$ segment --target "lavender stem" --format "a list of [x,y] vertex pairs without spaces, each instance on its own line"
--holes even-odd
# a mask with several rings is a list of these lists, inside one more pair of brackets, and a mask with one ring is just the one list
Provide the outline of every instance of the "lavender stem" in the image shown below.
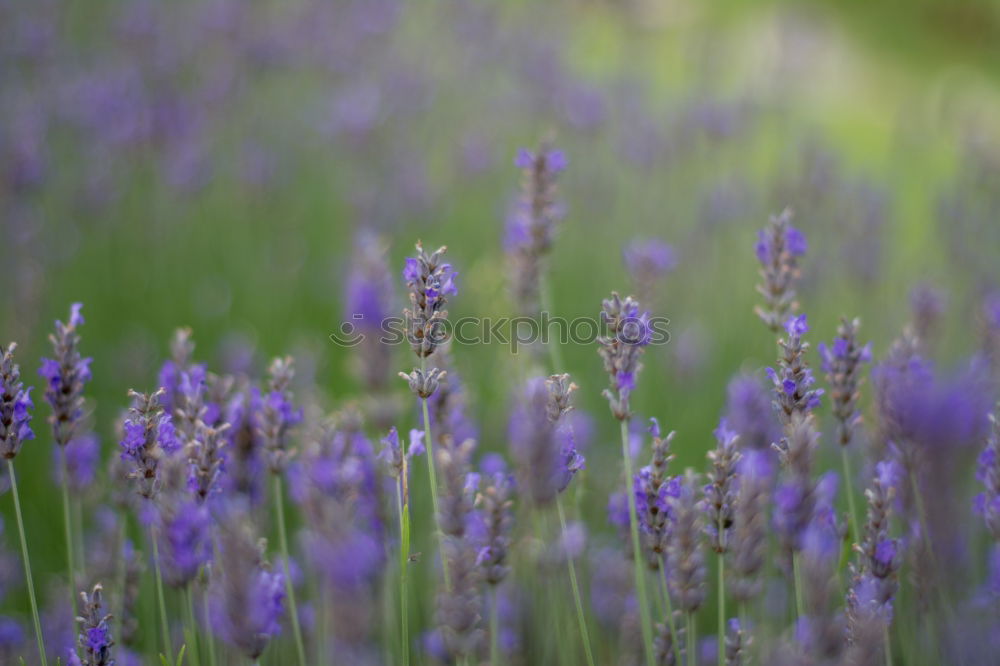
[[68,489],[69,477],[64,447],[61,457],[62,475],[62,482],[61,486],[65,537],[71,606],[74,619],[77,615],[77,606],[75,590],[76,586],[74,546],[71,524]]
[[[424,428],[429,480],[434,516],[435,531],[442,554],[441,562],[446,589],[450,590],[451,586],[447,560],[444,556],[443,541],[444,537],[439,525],[439,510],[438,489],[436,479],[435,459],[428,407],[426,398],[421,398],[422,415]],[[421,356],[421,373],[426,375],[426,358]]]
[[848,500],[850,514],[851,534],[854,541],[857,542],[861,539],[861,533],[859,529],[859,524],[854,495],[852,477],[849,459],[846,446],[841,446],[841,454],[843,469],[843,473],[845,480],[845,489]]
[[673,638],[672,645],[676,664],[680,666],[681,663],[679,638],[676,629],[673,608],[668,585],[667,580],[665,567],[661,565],[659,568],[661,585],[666,604],[666,612],[668,624]]
[[406,459],[404,454],[403,459],[404,469],[397,482],[397,501],[400,524],[400,590],[401,640],[401,649],[404,666],[409,666],[408,596],[408,579],[407,574],[410,544],[410,519],[408,502],[404,497],[403,485],[407,472],[405,467]]
[[206,624],[206,633],[205,642],[207,643],[209,656],[209,662],[210,666],[217,666],[217,662],[214,639],[211,630],[209,622],[209,597],[206,589],[202,597],[203,614]]
[[188,585],[184,590],[186,616],[185,620],[187,637],[185,639],[189,647],[189,653],[192,666],[200,666],[200,655],[198,647],[197,634],[197,628],[195,622],[195,617],[190,585]]
[[[627,491],[631,536],[634,564],[634,574],[637,598],[639,606],[644,653],[647,666],[654,666],[654,661],[652,649],[652,630],[646,588],[643,579],[643,570],[642,553],[639,536],[635,495],[632,491]],[[634,475],[629,447],[628,419],[621,419],[620,424],[620,429],[627,488],[630,488]]]
[[[726,650],[725,603],[724,576],[724,553],[719,553],[718,562],[718,578],[717,582],[718,588],[718,666],[724,666]],[[721,519],[720,521],[720,535],[722,531]]]
[[698,659],[697,654],[696,625],[693,611],[688,611],[686,615],[687,619],[687,632],[685,644],[687,652],[687,662],[688,666],[697,666]]
[[499,644],[498,633],[499,635],[498,596],[496,586],[491,586],[490,593],[490,623],[489,632],[490,636],[489,657],[489,662],[490,666],[500,666]]
[[[595,666],[589,635],[586,622],[577,579],[574,562],[572,557],[567,557],[567,564],[576,608],[576,612],[587,660],[588,666]],[[557,494],[556,499],[557,510],[560,523],[561,533],[565,536],[567,528],[563,507],[561,499],[561,494]]]
[[32,617],[42,666],[47,666],[47,659],[42,634],[29,557],[26,541],[17,483],[12,459],[7,459],[8,467],[20,539],[25,573],[32,613]]
[[162,579],[158,546],[158,540],[157,531],[154,525],[151,529],[151,537],[158,603],[160,617],[162,638],[165,650],[169,663],[174,663],[174,660],[170,635]]
[[280,544],[283,561],[283,569],[285,585],[297,655],[300,666],[306,666],[305,650],[298,615],[293,583],[290,575],[289,558],[289,552],[285,522],[282,478],[280,474],[274,474],[275,509],[277,514]]
[[799,550],[792,553],[793,567],[793,583],[796,607],[797,618],[801,619],[805,616],[805,612],[803,596],[803,582],[801,574],[800,557]]

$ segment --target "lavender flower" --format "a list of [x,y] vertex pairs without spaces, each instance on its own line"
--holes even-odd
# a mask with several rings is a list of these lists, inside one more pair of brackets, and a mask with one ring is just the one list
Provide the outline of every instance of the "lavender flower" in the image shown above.
[[73,303],[70,312],[69,323],[65,324],[57,320],[55,333],[49,336],[55,359],[43,359],[39,374],[46,380],[45,399],[53,409],[49,419],[57,446],[66,446],[76,433],[76,429],[83,417],[84,404],[83,391],[85,383],[91,379],[90,358],[82,358],[79,352],[80,337],[76,329],[85,322],[81,314],[82,303]]
[[189,448],[187,487],[199,504],[206,502],[209,498],[222,490],[221,476],[225,469],[225,449],[227,442],[225,435],[229,425],[224,423],[218,428],[211,427],[199,420],[196,424],[196,435]]
[[813,460],[819,437],[809,417],[796,414],[787,428],[779,452],[783,473],[774,495],[774,525],[783,547],[789,551],[801,550],[803,534],[812,520],[815,502],[812,469]]
[[763,307],[757,305],[755,312],[773,332],[778,332],[790,313],[797,309],[794,286],[800,274],[797,259],[806,253],[808,246],[804,235],[791,224],[792,212],[786,208],[779,216],[771,216],[768,226],[759,232],[755,250],[757,258],[762,267],[760,271],[762,283],[757,286],[757,291],[763,296],[765,303]]
[[772,444],[779,441],[781,434],[781,428],[772,409],[772,395],[762,384],[756,375],[742,374],[732,379],[728,385],[725,417],[729,427],[739,434],[739,444],[741,449],[771,451]]
[[910,294],[910,303],[912,314],[913,332],[924,348],[932,339],[934,334],[947,307],[947,294],[927,283],[922,283],[914,287]]
[[[665,556],[670,531],[671,519],[670,500],[679,496],[680,490],[680,477],[670,478],[667,473],[667,469],[674,456],[669,453],[674,431],[662,438],[658,422],[651,418],[650,432],[653,436],[651,463],[639,470],[634,479],[633,488],[636,500],[636,509],[640,531],[640,543],[644,551],[649,568],[653,570],[659,569]],[[616,521],[626,536],[629,524],[627,502],[624,508],[624,516],[619,517]],[[631,540],[626,538],[627,549],[631,549]]]
[[602,392],[609,402],[612,413],[620,421],[628,420],[630,413],[629,398],[636,385],[637,374],[641,368],[640,358],[644,347],[651,341],[651,332],[647,312],[640,312],[640,304],[630,296],[623,300],[617,293],[613,292],[610,299],[603,300],[602,320],[610,334],[597,339],[600,346],[599,352],[604,362],[604,367],[611,380],[611,387]]
[[747,661],[748,655],[746,654],[750,644],[750,640],[738,619],[734,618],[728,621],[725,640],[725,662],[726,666],[741,666]]
[[96,584],[89,596],[85,591],[80,594],[83,604],[83,615],[75,619],[81,624],[81,630],[78,636],[78,647],[79,653],[71,655],[71,661],[84,666],[114,666],[115,661],[111,656],[111,648],[114,644],[109,624],[112,615],[102,613],[102,585]]
[[344,321],[364,335],[356,356],[355,371],[369,393],[381,394],[387,390],[392,357],[386,345],[380,342],[380,329],[384,320],[390,316],[394,309],[393,287],[382,240],[369,232],[361,232],[355,240],[351,266],[344,283]]
[[456,275],[450,264],[440,262],[447,248],[443,247],[428,255],[419,241],[416,245],[417,256],[407,258],[403,274],[409,293],[410,307],[404,310],[408,334],[408,339],[414,352],[421,359],[431,356],[439,345],[445,340],[446,333],[442,322],[448,316],[445,307],[448,296],[457,294]]
[[846,446],[851,442],[854,430],[861,421],[861,416],[857,406],[859,395],[858,390],[862,380],[859,376],[862,364],[871,362],[871,344],[860,346],[857,340],[857,331],[861,322],[857,319],[851,321],[843,319],[838,329],[836,338],[830,347],[820,344],[818,350],[822,360],[822,368],[826,375],[831,391],[832,410],[837,422],[837,440],[841,446]]
[[527,499],[537,506],[546,505],[565,489],[577,471],[583,468],[584,460],[576,448],[572,433],[563,429],[563,416],[568,408],[569,395],[575,388],[566,375],[553,375],[547,379],[533,378],[527,382],[512,411],[508,429],[508,437],[512,453],[517,466],[518,484],[525,494]]
[[271,570],[264,560],[262,544],[257,544],[247,524],[241,520],[235,520],[231,523],[221,525],[219,542],[221,559],[218,576],[213,582],[210,592],[210,615],[213,628],[217,636],[253,661],[263,653],[271,639],[280,633],[280,621],[284,607],[285,587],[282,575]]
[[444,438],[436,451],[437,465],[441,473],[441,491],[437,523],[443,534],[460,539],[464,536],[468,517],[473,507],[478,479],[478,474],[470,474],[470,459],[475,446],[474,440],[466,440],[461,443],[456,443],[449,438]]
[[623,261],[641,301],[651,301],[653,297],[656,283],[675,268],[677,261],[675,250],[667,243],[658,239],[634,239],[623,250]]
[[734,516],[730,545],[728,590],[737,602],[745,603],[757,597],[763,590],[763,579],[761,575],[767,554],[768,534],[768,510],[773,480],[773,461],[768,452],[760,450],[746,451],[738,463],[737,491],[733,511]]
[[737,449],[738,434],[728,428],[728,424],[723,420],[719,424],[715,432],[718,447],[707,454],[712,466],[708,474],[708,483],[703,487],[704,497],[700,505],[705,514],[705,530],[710,546],[716,553],[721,554],[728,552],[734,516],[734,506],[737,487],[737,464],[742,456]]
[[477,657],[482,649],[485,635],[481,625],[482,616],[481,599],[479,588],[482,572],[479,566],[476,549],[468,539],[451,537],[442,543],[442,556],[446,561],[451,583],[438,594],[436,618],[447,653],[453,660],[465,657]]
[[485,581],[490,585],[495,586],[500,584],[508,574],[507,558],[511,543],[511,534],[513,526],[513,518],[511,508],[513,503],[514,479],[504,471],[497,471],[489,476],[482,491],[477,494],[476,505],[484,526],[482,544],[477,556],[477,563],[483,568]]
[[163,546],[160,550],[164,579],[169,584],[175,587],[184,587],[194,580],[202,566],[208,563],[212,557],[212,542],[211,535],[212,521],[206,507],[193,500],[184,498],[171,498],[171,501],[163,502],[160,513],[162,526],[159,532],[163,541]]
[[182,375],[192,367],[192,357],[195,345],[192,339],[192,330],[187,327],[175,329],[169,345],[171,358],[164,362],[160,369],[158,376],[158,385],[164,389],[164,397],[162,401],[171,417],[180,405]]
[[151,394],[143,394],[133,391],[128,392],[133,401],[124,425],[124,436],[120,443],[121,459],[131,467],[128,477],[137,480],[137,491],[143,498],[152,499],[159,493],[162,481],[158,472],[162,458],[176,452],[180,446],[170,417],[165,415],[159,401],[164,391],[160,390]]
[[976,474],[976,480],[983,484],[985,490],[976,496],[974,506],[977,514],[982,516],[988,531],[995,541],[1000,542],[1000,415],[1000,407],[989,416],[991,429],[986,446],[979,457]]
[[409,443],[405,450],[400,441],[396,427],[391,427],[386,437],[381,440],[383,447],[378,457],[386,464],[390,476],[395,479],[400,478],[405,479],[409,460],[418,455],[422,455],[425,451],[423,442],[424,432],[416,429],[410,431]]
[[256,426],[260,401],[255,389],[244,386],[235,391],[226,407],[224,419],[231,425],[226,431],[227,439],[226,473],[223,479],[224,485],[230,499],[244,502],[251,506],[257,505],[264,496],[264,476],[265,472],[264,451],[264,441]]
[[[64,470],[68,477],[69,489],[82,494],[95,480],[97,466],[100,459],[100,441],[95,433],[87,433],[75,437],[63,448],[54,448],[53,455],[56,463],[53,469],[53,475],[57,483],[63,484]],[[66,460],[65,465],[61,462],[64,456]]]
[[786,429],[791,422],[793,414],[808,415],[819,403],[824,390],[809,388],[816,382],[812,372],[805,360],[805,354],[810,345],[803,340],[803,336],[809,329],[805,315],[790,317],[785,324],[786,337],[778,341],[783,353],[779,359],[779,369],[768,368],[767,373],[774,385],[775,404],[779,418]]
[[668,498],[668,506],[672,515],[671,533],[667,548],[667,567],[670,592],[677,601],[679,610],[686,612],[694,612],[700,607],[705,598],[705,584],[706,572],[704,554],[701,548],[701,535],[704,529],[702,522],[703,512],[699,510],[697,497],[699,485],[697,475],[689,469],[680,483],[677,496]]
[[270,365],[268,371],[269,377],[266,395],[260,397],[260,408],[255,410],[257,432],[263,443],[264,450],[267,454],[269,470],[273,473],[280,473],[286,465],[288,458],[295,452],[289,448],[289,431],[303,420],[303,410],[294,408],[290,386],[291,382],[294,377],[294,362],[291,356],[283,358],[275,358]]
[[568,162],[564,154],[543,144],[539,150],[533,152],[525,149],[519,149],[514,165],[523,170],[521,192],[507,223],[506,242],[513,299],[522,313],[529,316],[537,314],[541,306],[541,296],[540,292],[545,258],[551,251],[556,227],[564,214],[564,208],[556,195],[556,183],[558,175],[566,169]]
[[13,360],[13,354],[17,344],[12,342],[5,349],[0,345],[0,453],[6,460],[13,460],[18,453],[24,441],[33,439],[35,435],[30,426],[31,417],[30,410],[34,406],[30,396],[31,387],[25,390],[21,381],[19,367]]

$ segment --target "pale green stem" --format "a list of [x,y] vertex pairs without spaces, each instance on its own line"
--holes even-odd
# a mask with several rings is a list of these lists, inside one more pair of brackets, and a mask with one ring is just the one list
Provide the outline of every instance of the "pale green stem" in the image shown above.
[[41,628],[38,609],[25,534],[16,478],[12,459],[7,460],[12,493],[14,500],[15,511],[21,545],[23,562],[25,571],[26,583],[28,589],[33,621],[40,658],[42,666],[47,666],[47,660]]
[[885,662],[886,666],[892,666],[893,661],[892,654],[890,631],[890,626],[888,623],[883,626],[883,634],[885,658]]
[[113,613],[115,622],[115,632],[113,636],[120,640],[122,628],[124,620],[124,608],[125,590],[127,574],[127,566],[124,555],[124,544],[126,539],[127,527],[126,519],[123,515],[120,521],[117,545],[116,561],[118,566],[116,591],[122,606],[116,613]]
[[211,632],[209,621],[210,613],[208,591],[203,592],[203,614],[207,629],[205,639],[208,647],[209,661],[210,666],[217,666],[217,661],[214,638]]
[[686,638],[687,660],[688,666],[697,666],[698,662],[698,650],[696,632],[696,624],[693,612],[687,611],[687,634]]
[[[558,340],[554,341],[550,340],[547,345],[553,370],[556,373],[562,373],[565,366],[561,348]],[[551,304],[552,300],[551,295],[551,286],[549,280],[544,276],[540,278],[540,287],[541,305],[542,311],[547,313],[551,317],[553,313]]]
[[76,573],[74,550],[75,550],[72,531],[68,490],[68,469],[66,461],[65,448],[64,446],[60,455],[62,471],[62,481],[61,488],[62,496],[65,538],[71,607],[74,619],[77,615],[77,607]]
[[164,593],[158,548],[158,538],[156,528],[152,526],[151,533],[155,578],[162,637],[165,653],[168,658],[169,663],[173,664],[174,660]]
[[[718,635],[718,666],[724,666],[725,662],[725,647],[726,643],[725,638],[725,601],[724,578],[724,553],[719,553],[718,562]],[[719,533],[721,540],[721,529]]]
[[489,630],[490,636],[489,666],[500,666],[499,637],[498,596],[496,586],[490,586],[490,626]]
[[647,666],[654,666],[654,657],[652,647],[652,630],[646,588],[643,578],[643,566],[637,519],[635,496],[631,489],[633,481],[633,473],[631,457],[629,449],[628,426],[627,420],[621,420],[620,429],[626,480],[626,493],[628,500],[631,538],[633,550],[635,587],[639,606],[644,652]]
[[668,625],[670,629],[675,660],[675,663],[680,666],[681,662],[680,649],[680,639],[676,629],[673,609],[667,581],[665,568],[662,564],[659,568],[661,585],[666,603]]
[[859,529],[859,523],[854,494],[852,477],[848,453],[846,446],[841,446],[841,454],[843,469],[843,473],[845,480],[845,488],[848,500],[852,536],[855,543],[859,543],[861,539],[861,533]]
[[801,618],[805,616],[803,593],[803,583],[801,575],[801,570],[799,553],[794,551],[792,555],[793,561],[793,583],[796,608],[797,618]]
[[[438,522],[439,518],[439,510],[438,489],[436,479],[436,464],[432,437],[427,399],[421,398],[421,404],[424,429],[424,440],[428,465],[428,472],[434,518],[435,531],[439,544],[442,568],[446,589],[450,591],[451,585],[446,555],[443,548],[444,536],[440,529]],[[426,358],[421,357],[421,372],[426,374]]]
[[[408,567],[410,543],[410,527],[409,506],[408,502],[404,500],[402,486],[403,481],[401,477],[397,482],[397,500],[400,524],[400,556],[399,560],[400,574],[399,586],[400,602],[401,637],[401,650],[404,666],[408,666],[410,648],[408,626]],[[407,473],[404,465],[403,474]]]
[[192,666],[200,666],[200,655],[198,647],[197,632],[191,589],[189,584],[183,592],[185,598],[186,614],[187,635],[186,639],[188,647],[186,654],[188,654]]
[[[575,569],[575,565],[572,557],[567,556],[567,563],[569,574],[576,610],[577,618],[587,660],[588,666],[595,666],[588,629],[586,622],[578,583]],[[558,515],[563,537],[565,537],[567,528],[563,506],[562,507],[561,495],[557,495],[556,502]]]
[[288,605],[299,666],[306,666],[305,648],[298,616],[298,612],[293,583],[290,575],[289,558],[289,552],[285,522],[282,478],[280,474],[274,474],[275,509],[278,521],[279,540],[282,554],[286,594],[288,598]]

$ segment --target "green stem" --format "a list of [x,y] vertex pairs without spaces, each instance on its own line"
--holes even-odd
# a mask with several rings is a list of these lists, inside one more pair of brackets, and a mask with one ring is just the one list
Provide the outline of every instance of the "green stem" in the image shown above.
[[200,657],[197,638],[197,628],[195,622],[195,617],[190,584],[184,590],[186,616],[185,621],[186,627],[186,640],[188,647],[187,653],[192,666],[200,666]]
[[124,607],[125,591],[127,572],[127,566],[124,555],[124,545],[126,538],[127,524],[124,514],[120,519],[118,539],[116,546],[117,582],[115,590],[122,605],[118,612],[114,613],[114,620],[115,630],[113,636],[120,640],[122,628],[124,620]]
[[888,623],[883,626],[883,634],[885,658],[885,662],[886,666],[892,666],[893,662],[890,633],[890,626]]
[[626,480],[626,493],[628,500],[631,538],[633,551],[635,585],[640,614],[644,653],[647,666],[654,666],[654,657],[652,649],[652,630],[646,588],[643,578],[643,570],[642,555],[639,537],[635,496],[631,489],[633,478],[632,462],[629,449],[628,426],[627,420],[621,420],[620,429]]
[[797,619],[805,616],[803,593],[803,583],[801,573],[800,561],[798,552],[793,552],[792,556],[793,570],[793,583],[796,606]]
[[[718,562],[718,579],[717,583],[718,587],[718,666],[724,666],[725,662],[725,601],[724,578],[724,553],[719,553]],[[721,539],[722,532],[720,529],[719,535]]]
[[65,541],[66,547],[69,584],[73,617],[77,616],[77,608],[76,572],[74,552],[74,545],[72,532],[68,488],[68,468],[66,460],[65,446],[60,455],[62,470],[62,482],[61,486],[63,509]]
[[209,661],[210,666],[217,666],[217,662],[214,638],[211,632],[209,621],[210,612],[209,603],[209,598],[207,588],[203,594],[202,600],[204,621],[207,627],[206,632],[205,641],[208,647]]
[[490,636],[489,659],[489,666],[499,666],[500,662],[499,647],[499,625],[497,591],[496,586],[490,586],[490,625],[489,632]]
[[861,533],[859,529],[859,523],[854,494],[852,477],[847,448],[846,446],[841,446],[841,454],[843,470],[843,474],[845,479],[845,488],[848,500],[852,537],[855,542],[860,542],[861,538]]
[[693,612],[687,611],[687,634],[686,638],[687,662],[688,666],[697,666],[698,660],[697,649],[696,626]]
[[[564,364],[561,347],[558,340],[554,341],[549,340],[547,345],[552,366],[553,372],[558,374],[563,372]],[[552,313],[551,283],[545,276],[541,276],[540,282],[541,310],[551,317]]]
[[[573,558],[568,556],[567,562],[570,580],[576,608],[576,614],[588,664],[590,666],[596,666],[593,655],[578,584]],[[556,499],[558,515],[563,536],[565,536],[567,528],[564,511],[560,493]]]
[[279,534],[279,539],[283,560],[283,564],[286,592],[298,660],[299,666],[306,666],[305,650],[298,615],[293,583],[290,575],[289,558],[289,552],[285,522],[282,478],[280,474],[274,474],[275,511],[277,515]]
[[[451,585],[446,555],[444,551],[444,537],[438,524],[439,516],[439,510],[438,489],[436,479],[436,465],[429,414],[427,399],[421,398],[422,417],[424,428],[424,440],[428,465],[428,472],[434,518],[435,531],[439,544],[442,568],[446,589],[450,591]],[[426,374],[426,358],[421,358],[421,372]]]
[[680,644],[680,640],[676,629],[673,609],[667,581],[665,568],[662,563],[659,568],[661,585],[666,603],[668,625],[670,629],[675,660],[675,663],[679,666],[681,665]]
[[152,527],[151,532],[156,588],[160,618],[162,639],[164,644],[164,649],[169,662],[173,665],[174,661],[165,600],[158,549],[158,538],[156,528]]
[[19,495],[12,458],[7,460],[12,493],[14,500],[15,511],[21,545],[25,574],[37,643],[42,666],[47,666],[47,660],[41,628],[38,609],[25,534],[22,514],[20,506]]
[[[408,568],[410,544],[410,526],[409,503],[403,498],[402,478],[397,480],[397,497],[400,525],[400,556],[399,560],[400,574],[400,609],[401,631],[401,651],[404,666],[408,666],[409,660],[408,603]],[[404,466],[403,474],[407,473]]]

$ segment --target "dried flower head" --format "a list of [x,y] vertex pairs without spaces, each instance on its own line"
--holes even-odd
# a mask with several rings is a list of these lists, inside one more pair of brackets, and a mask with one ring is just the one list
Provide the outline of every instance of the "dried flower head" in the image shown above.
[[754,308],[756,313],[772,331],[778,332],[790,313],[797,309],[794,286],[799,276],[798,258],[804,255],[808,247],[805,237],[800,231],[791,225],[792,211],[786,208],[779,216],[771,216],[768,226],[759,232],[755,250],[757,258],[761,265],[760,274],[763,282],[757,285],[757,291],[764,297],[765,305]]
[[637,374],[641,368],[640,358],[644,347],[649,344],[652,332],[649,323],[649,313],[641,311],[639,302],[630,296],[623,299],[614,291],[609,299],[603,300],[602,321],[607,328],[608,335],[598,338],[599,351],[604,363],[604,368],[610,378],[611,386],[602,393],[608,400],[613,415],[620,421],[628,420],[630,414],[629,398],[636,385]]
[[485,581],[490,585],[499,585],[505,578],[509,570],[507,558],[510,547],[513,524],[512,506],[513,504],[514,478],[504,471],[497,471],[487,477],[484,488],[476,496],[476,506],[485,527],[482,544],[477,557],[477,563],[483,568]]
[[17,455],[24,441],[33,439],[35,435],[30,426],[31,417],[30,410],[34,406],[30,396],[31,388],[25,389],[20,379],[19,366],[13,361],[13,354],[17,344],[12,342],[5,348],[0,344],[0,455],[9,460]]
[[77,656],[81,666],[114,666],[115,661],[111,656],[111,647],[115,644],[112,638],[109,621],[112,616],[103,612],[103,601],[102,588],[101,584],[96,584],[89,595],[85,591],[80,594],[83,604],[82,610],[83,615],[75,619],[82,626],[77,640],[78,648]]
[[420,359],[431,356],[439,345],[447,339],[447,331],[442,321],[448,316],[445,308],[448,296],[457,294],[456,275],[450,264],[441,262],[447,247],[442,247],[431,253],[426,252],[419,240],[416,245],[417,255],[406,259],[403,277],[409,291],[410,308],[404,309],[408,339],[413,350]]
[[128,477],[137,480],[137,492],[146,499],[152,499],[158,494],[162,481],[159,474],[159,468],[162,459],[177,452],[180,446],[171,418],[165,414],[159,401],[163,393],[162,389],[152,394],[144,394],[133,391],[128,392],[133,401],[123,427],[123,438],[120,443],[122,461],[126,462],[130,468]]
[[860,375],[862,364],[870,362],[872,357],[870,344],[861,346],[857,339],[857,333],[860,323],[858,319],[851,321],[843,319],[837,331],[837,336],[830,347],[820,344],[818,350],[822,360],[822,369],[826,374],[833,414],[837,421],[837,440],[841,446],[846,446],[851,442],[854,430],[862,419],[857,406],[859,397],[859,388],[862,381]]
[[711,465],[708,475],[708,482],[703,489],[704,497],[701,504],[705,515],[705,530],[709,540],[709,546],[717,553],[722,554],[728,551],[732,526],[734,519],[734,506],[737,487],[737,464],[741,456],[737,448],[738,434],[728,428],[726,421],[722,420],[715,431],[717,447],[707,454]]

